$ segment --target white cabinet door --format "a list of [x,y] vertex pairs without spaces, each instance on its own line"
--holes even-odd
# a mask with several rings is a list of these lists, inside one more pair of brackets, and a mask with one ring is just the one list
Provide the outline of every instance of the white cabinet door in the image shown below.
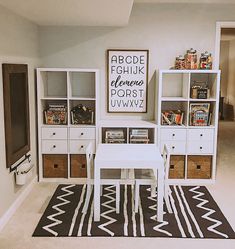
[[188,138],[189,142],[190,140],[203,141],[213,141],[214,133],[214,129],[189,129],[188,132]]
[[184,141],[170,141],[165,140],[161,141],[161,151],[163,151],[164,144],[166,144],[167,145],[169,149],[171,154],[185,154],[186,152],[186,142]]
[[69,135],[70,139],[95,139],[95,128],[70,128],[69,131]]
[[42,130],[42,139],[67,139],[67,128],[47,128],[43,127]]
[[93,150],[95,154],[95,140],[70,140],[70,153],[75,154],[85,154],[86,152],[86,148],[90,142],[91,142],[93,146]]
[[68,153],[67,142],[67,140],[42,140],[42,153],[45,154],[63,154]]
[[188,154],[212,154],[214,151],[214,146],[213,141],[189,141],[188,144]]
[[161,134],[160,139],[163,140],[175,140],[176,142],[176,140],[180,141],[178,140],[185,141],[186,139],[186,129],[161,129]]

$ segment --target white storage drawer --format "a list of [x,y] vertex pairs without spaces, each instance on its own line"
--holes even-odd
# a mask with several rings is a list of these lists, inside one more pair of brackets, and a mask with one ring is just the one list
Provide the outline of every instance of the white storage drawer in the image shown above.
[[70,128],[69,133],[70,140],[71,139],[95,139],[95,128]]
[[188,138],[189,142],[191,140],[206,141],[204,140],[213,141],[214,135],[214,129],[189,129],[188,132]]
[[67,128],[42,128],[42,139],[67,139]]
[[67,140],[42,140],[42,153],[45,154],[63,154],[68,152],[67,145]]
[[180,141],[179,140],[183,141],[186,140],[186,129],[161,129],[161,140],[176,140]]
[[163,151],[164,144],[166,144],[167,145],[169,149],[171,154],[185,154],[186,152],[186,142],[184,141],[161,141],[161,151]]
[[88,140],[70,140],[70,153],[73,154],[85,154],[86,152],[86,148],[91,141],[93,145],[93,149],[95,153],[95,140],[90,140],[86,139]]
[[213,141],[189,141],[188,144],[188,154],[212,154],[214,151],[214,145]]

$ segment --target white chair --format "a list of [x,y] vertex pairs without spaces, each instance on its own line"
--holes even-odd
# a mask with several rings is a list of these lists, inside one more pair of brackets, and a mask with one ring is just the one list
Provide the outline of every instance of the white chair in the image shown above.
[[[139,190],[141,185],[151,185],[151,196],[154,196],[154,194],[156,187],[156,179],[152,170],[146,170],[144,174],[143,174],[142,170],[135,170],[135,213],[139,212],[138,211],[139,201]],[[164,145],[163,152],[163,156],[165,172],[164,179],[164,197],[168,212],[172,214],[172,210],[169,199],[169,191],[170,191],[168,179],[170,163],[170,154],[168,149],[166,145]]]
[[[86,153],[87,173],[87,190],[85,202],[82,212],[85,213],[87,210],[89,204],[92,191],[92,187],[94,184],[94,161],[93,163],[94,157],[94,152],[92,143],[89,143],[86,149]],[[101,178],[100,195],[102,195],[102,186],[105,185],[115,185],[116,191],[116,213],[120,213],[120,185],[121,171],[119,170],[111,170],[108,172],[101,171]],[[105,173],[109,173],[110,174],[105,174]]]

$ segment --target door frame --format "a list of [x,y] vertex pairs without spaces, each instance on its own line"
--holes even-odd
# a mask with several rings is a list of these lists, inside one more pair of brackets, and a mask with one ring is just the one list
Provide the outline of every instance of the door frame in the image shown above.
[[214,63],[214,67],[212,67],[216,70],[219,70],[220,55],[220,51],[221,35],[221,29],[224,28],[235,28],[235,21],[218,21],[216,22],[216,26],[215,43],[215,52]]

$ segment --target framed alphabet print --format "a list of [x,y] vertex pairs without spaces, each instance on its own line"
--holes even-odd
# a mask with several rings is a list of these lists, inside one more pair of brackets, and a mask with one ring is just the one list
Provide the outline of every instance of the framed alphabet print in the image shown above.
[[148,68],[149,50],[107,50],[107,70],[108,94],[108,101],[107,105],[108,111],[114,113],[118,112],[122,113],[126,112],[133,113],[143,113],[147,112],[147,97],[148,75]]

